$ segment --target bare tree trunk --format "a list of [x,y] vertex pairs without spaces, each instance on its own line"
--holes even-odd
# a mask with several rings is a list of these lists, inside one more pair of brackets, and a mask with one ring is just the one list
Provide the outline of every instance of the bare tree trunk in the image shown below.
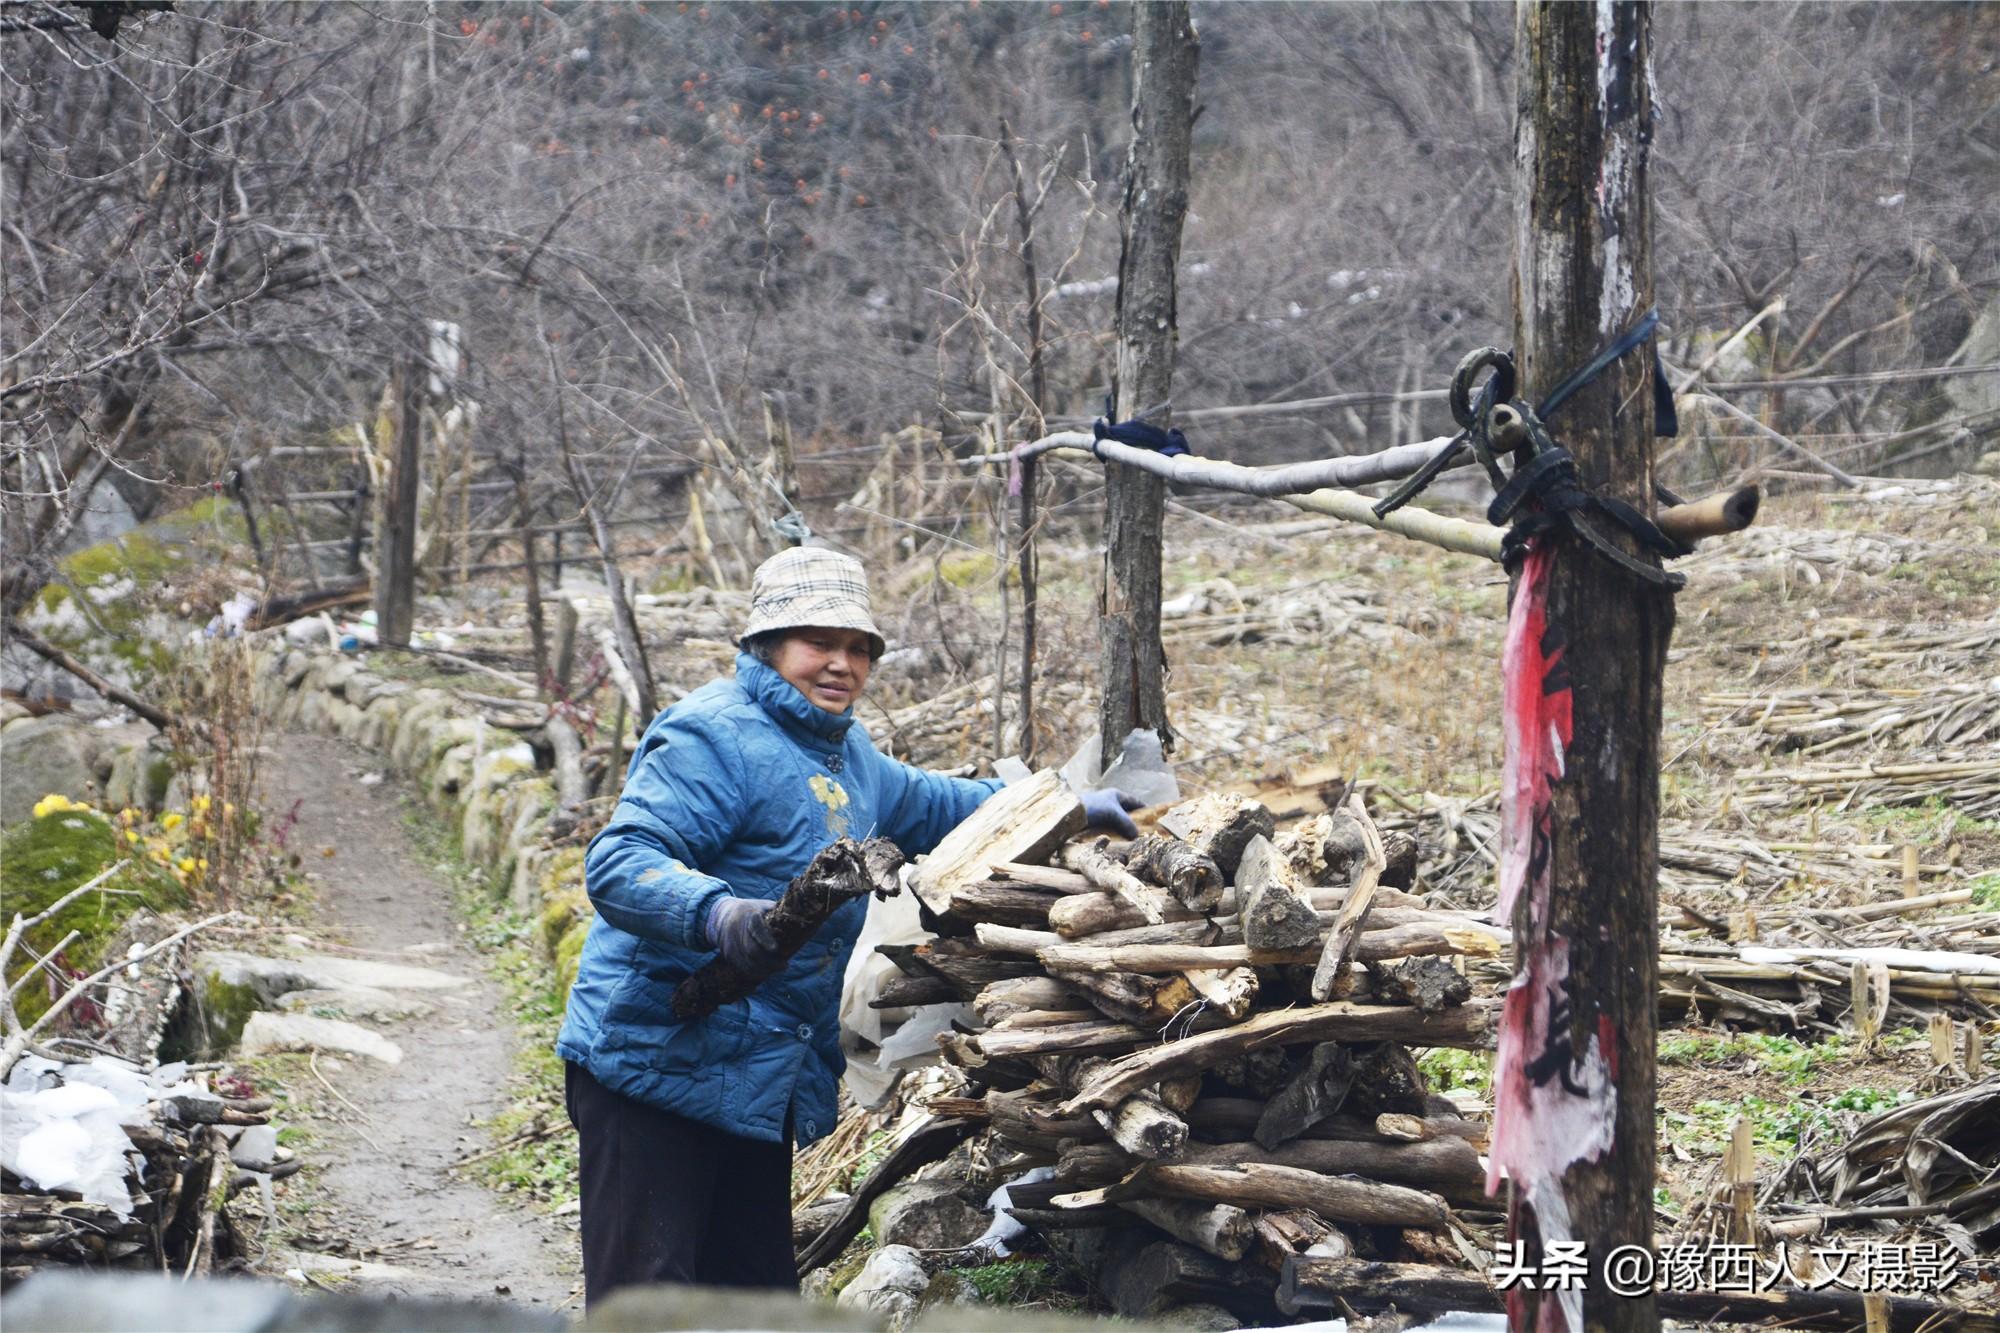
[[421,460],[421,398],[426,373],[414,356],[400,359],[391,379],[397,432],[377,555],[376,606],[378,639],[383,645],[407,648],[412,631],[415,572],[415,547]]
[[[1515,946],[1521,969],[1503,1026],[1536,1036],[1518,1046],[1516,1101],[1506,1096],[1506,1033],[1494,1153],[1502,1157],[1507,1122],[1567,1115],[1571,1130],[1511,1162],[1510,1230],[1535,1260],[1557,1239],[1584,1242],[1591,1272],[1579,1309],[1574,1293],[1518,1291],[1509,1303],[1513,1328],[1526,1329],[1551,1314],[1555,1328],[1657,1329],[1656,1300],[1613,1295],[1604,1283],[1604,1259],[1624,1245],[1652,1250],[1656,1095],[1655,1032],[1658,773],[1663,674],[1674,617],[1671,595],[1558,534],[1544,579],[1547,632],[1535,637],[1550,667],[1537,689],[1558,689],[1565,669],[1572,712],[1565,760],[1530,835],[1530,881],[1545,856],[1546,886],[1524,885],[1514,905]],[[1647,162],[1653,122],[1650,5],[1623,0],[1594,7],[1529,0],[1517,9],[1516,343],[1523,398],[1544,394],[1652,308],[1653,290]],[[1642,346],[1619,360],[1574,397],[1552,429],[1573,454],[1583,486],[1653,512],[1652,360]],[[1543,538],[1514,594],[1526,597]]]
[[[1177,264],[1189,185],[1189,152],[1199,48],[1186,0],[1136,0],[1134,18],[1134,136],[1128,159],[1118,297],[1118,344],[1115,415],[1120,420],[1169,401],[1177,332]],[[1107,470],[1105,582],[1102,597],[1102,692],[1100,712],[1103,763],[1109,767],[1130,730],[1149,727],[1171,742],[1164,701],[1164,653],[1160,637],[1161,555],[1165,484],[1158,476],[1111,465]],[[1151,419],[1164,428],[1169,414],[1163,406]]]
[[[1018,530],[1016,557],[1022,592],[1022,635],[1019,695],[1019,742],[1021,759],[1031,768],[1035,765],[1037,743],[1034,707],[1034,672],[1036,645],[1038,558],[1035,539],[1038,520],[1038,467],[1034,457],[1019,462]],[[1045,429],[1047,394],[1043,320],[1034,241],[1034,211],[1027,198],[1025,178],[1013,146],[1012,126],[1003,118],[1000,125],[1000,144],[1011,172],[1027,305],[1029,390],[1035,419],[1033,438],[1039,438]]]

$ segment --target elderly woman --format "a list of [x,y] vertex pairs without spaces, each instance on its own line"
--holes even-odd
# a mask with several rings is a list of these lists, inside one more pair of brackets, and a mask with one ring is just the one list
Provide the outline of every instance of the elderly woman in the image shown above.
[[[773,557],[757,570],[735,675],[701,687],[652,721],[632,758],[616,813],[587,850],[585,883],[595,911],[557,1045],[566,1066],[566,1106],[580,1137],[581,1218],[587,1301],[594,1303],[619,1286],[657,1282],[788,1288],[796,1286],[789,1208],[792,1143],[809,1144],[834,1128],[836,1082],[843,1068],[837,1014],[844,968],[866,914],[865,900],[845,905],[789,960],[779,957],[764,915],[821,848],[841,837],[887,836],[911,857],[931,850],[1001,784],[931,773],[883,756],[855,720],[854,707],[885,644],[873,623],[866,577],[858,560],[828,550],[800,547]],[[718,954],[763,980],[749,997],[688,1023],[672,1016],[674,987]],[[1131,830],[1115,791],[1085,796],[1092,821]]]

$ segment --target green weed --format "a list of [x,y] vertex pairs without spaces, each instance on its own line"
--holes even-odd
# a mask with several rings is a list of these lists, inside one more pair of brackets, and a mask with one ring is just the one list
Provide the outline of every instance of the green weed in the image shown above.
[[1836,1035],[1810,1046],[1787,1037],[1756,1033],[1733,1034],[1724,1036],[1683,1033],[1662,1037],[1658,1047],[1658,1061],[1664,1065],[1712,1065],[1746,1059],[1792,1083],[1806,1083],[1824,1065],[1845,1058],[1851,1050],[1847,1037]]

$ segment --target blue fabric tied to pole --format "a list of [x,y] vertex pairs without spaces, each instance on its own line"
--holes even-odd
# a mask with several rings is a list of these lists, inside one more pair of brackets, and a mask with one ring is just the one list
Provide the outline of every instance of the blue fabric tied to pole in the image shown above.
[[1190,454],[1190,450],[1182,432],[1176,429],[1165,430],[1141,420],[1135,419],[1113,424],[1101,417],[1093,422],[1093,435],[1096,440],[1109,440],[1135,447],[1148,449],[1169,457]]

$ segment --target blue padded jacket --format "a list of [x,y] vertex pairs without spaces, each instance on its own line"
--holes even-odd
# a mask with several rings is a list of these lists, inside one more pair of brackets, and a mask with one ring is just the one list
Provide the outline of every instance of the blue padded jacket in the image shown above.
[[837,1081],[845,1063],[839,1048],[838,1008],[846,963],[866,917],[865,901],[846,904],[774,977],[706,1018],[683,1024],[672,1016],[675,986],[715,955],[705,938],[708,913],[722,895],[776,899],[819,850],[841,836],[890,838],[910,857],[927,852],[1002,784],[934,774],[883,756],[851,715],[822,711],[768,665],[739,653],[735,676],[705,685],[653,719],[632,758],[619,804],[586,853],[586,887],[595,909],[557,1044],[559,1054],[617,1093],[755,1140],[781,1141],[788,1118],[801,1147],[833,1130]]

